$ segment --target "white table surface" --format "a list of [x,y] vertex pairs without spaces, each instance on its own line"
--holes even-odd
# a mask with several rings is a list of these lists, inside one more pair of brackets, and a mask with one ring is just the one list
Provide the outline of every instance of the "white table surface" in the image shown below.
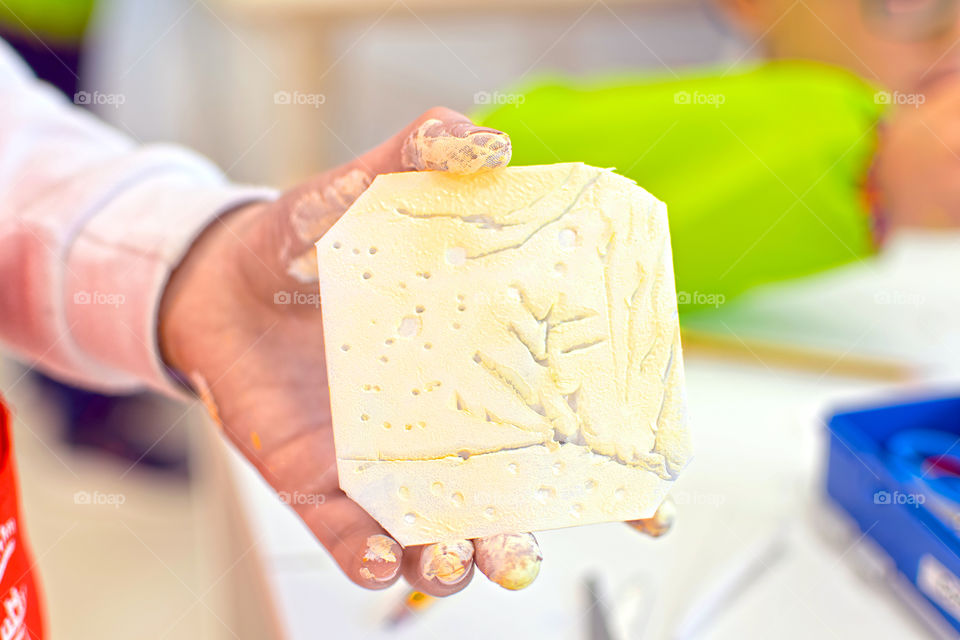
[[[238,455],[231,451],[239,493],[245,497],[250,521],[279,610],[290,638],[525,638],[587,638],[582,579],[590,573],[601,575],[601,586],[614,603],[643,592],[651,612],[644,626],[633,625],[624,638],[670,638],[693,599],[708,590],[740,557],[786,527],[786,552],[696,637],[713,639],[770,638],[924,637],[924,628],[886,588],[858,577],[852,559],[859,555],[847,542],[827,542],[813,513],[821,495],[824,434],[822,417],[839,405],[890,400],[890,394],[904,394],[881,383],[843,378],[687,356],[688,391],[696,457],[671,492],[680,507],[677,528],[661,540],[649,540],[617,523],[538,533],[545,559],[539,580],[524,592],[507,592],[478,576],[465,592],[440,602],[403,631],[387,633],[380,628],[378,618],[405,593],[401,585],[379,593],[366,592],[348,583],[296,519]],[[826,295],[835,309],[802,307],[782,291],[780,303],[754,304],[751,318],[776,317],[792,307],[794,314],[807,313],[818,330],[835,332],[828,340],[845,349],[884,349],[929,366],[936,344],[945,347],[958,339],[949,320],[960,307],[955,284],[927,277],[956,262],[947,246],[917,269],[915,256],[930,256],[930,243],[918,242],[897,250],[890,260],[832,276],[820,295],[799,286],[797,296]],[[920,321],[908,305],[878,307],[873,298],[877,290],[926,295],[921,306],[930,319]],[[958,388],[948,366],[929,367],[931,378],[919,386],[930,387],[936,374],[940,389]],[[751,325],[731,320],[730,328],[746,331]],[[870,326],[873,339],[862,338],[863,326]],[[808,326],[794,315],[791,327]],[[917,322],[926,329],[926,335],[916,336]],[[922,354],[910,345],[925,344]]]
[[757,340],[803,346],[902,362],[930,375],[956,374],[960,369],[960,233],[912,233],[893,238],[881,255],[798,281],[768,286],[722,307],[719,311],[687,319],[686,326],[725,335],[732,332],[743,341]]

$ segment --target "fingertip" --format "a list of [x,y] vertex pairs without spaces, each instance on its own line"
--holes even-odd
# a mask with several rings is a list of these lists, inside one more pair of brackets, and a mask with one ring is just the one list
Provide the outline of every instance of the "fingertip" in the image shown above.
[[441,597],[447,596],[462,590],[472,580],[474,563],[474,546],[470,540],[458,540],[406,548],[403,566],[403,574],[414,589],[422,591],[432,596]]
[[670,531],[674,525],[676,520],[677,512],[676,506],[672,499],[668,497],[661,504],[652,517],[644,519],[629,521],[626,523],[632,528],[644,534],[654,538],[661,537]]
[[447,586],[459,583],[473,564],[474,554],[474,546],[470,540],[461,540],[450,543],[440,543],[428,545],[422,549],[420,557],[420,572],[423,577],[429,580],[435,579],[439,582]]
[[501,534],[475,540],[475,559],[478,569],[489,579],[504,588],[511,590],[520,590],[530,585],[538,576],[542,559],[542,554],[536,538],[529,532],[519,534]]
[[383,589],[393,584],[399,578],[403,555],[403,549],[394,539],[387,535],[380,533],[367,536],[364,541],[356,563],[356,575],[358,584],[371,589]]
[[458,174],[469,174],[484,170],[500,168],[508,165],[512,155],[512,145],[508,135],[498,130],[476,125],[465,116],[448,109],[434,108],[424,114],[405,139],[401,148],[401,159],[405,168],[412,170],[435,170]]

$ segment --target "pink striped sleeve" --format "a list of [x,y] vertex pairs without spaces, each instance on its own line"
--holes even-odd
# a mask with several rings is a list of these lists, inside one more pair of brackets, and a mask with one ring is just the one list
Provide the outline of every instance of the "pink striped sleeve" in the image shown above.
[[107,391],[124,391],[146,386],[169,392],[177,390],[167,377],[159,357],[156,333],[158,304],[169,276],[197,236],[219,215],[246,202],[275,197],[272,190],[231,185],[209,161],[189,151],[171,146],[138,147],[32,78],[7,47],[0,44],[0,342],[24,361],[75,383]]

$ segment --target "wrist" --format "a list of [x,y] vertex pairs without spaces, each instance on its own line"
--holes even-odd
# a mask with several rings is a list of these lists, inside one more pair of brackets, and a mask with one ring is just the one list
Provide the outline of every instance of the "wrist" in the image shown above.
[[261,211],[265,203],[257,202],[243,205],[225,213],[212,222],[193,243],[187,253],[172,272],[162,295],[158,316],[158,341],[161,357],[176,378],[183,379],[183,374],[196,369],[198,365],[192,337],[205,331],[216,330],[210,323],[217,319],[216,311],[231,294],[228,290],[237,272],[236,247],[242,244],[241,235],[251,219]]

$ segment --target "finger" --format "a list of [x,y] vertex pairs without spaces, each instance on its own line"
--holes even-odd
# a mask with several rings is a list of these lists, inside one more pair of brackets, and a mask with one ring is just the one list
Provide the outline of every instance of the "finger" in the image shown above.
[[328,498],[320,504],[294,505],[299,515],[334,559],[348,578],[360,586],[371,589],[383,589],[393,584],[399,578],[403,560],[403,548],[392,538],[358,505],[342,493]]
[[542,556],[538,543],[532,533],[502,534],[474,540],[475,552],[475,561],[479,570],[492,581],[508,590],[517,590],[524,589],[532,583],[539,573]]
[[508,136],[496,130],[475,125],[467,118],[453,111],[443,110],[445,118],[433,117],[421,122],[405,139],[401,148],[401,159],[406,170],[436,170],[459,174],[469,174],[488,169],[496,169],[507,165],[511,159],[512,147]]
[[443,597],[460,591],[472,580],[474,563],[474,547],[472,542],[467,539],[404,548],[403,575],[413,588],[433,596]]
[[318,176],[304,185],[304,189],[313,189],[329,180],[330,176],[360,170],[372,177],[382,173],[417,170],[433,170],[466,173],[506,166],[510,161],[512,149],[509,135],[498,130],[476,125],[465,115],[444,107],[435,107],[423,113],[410,124],[385,142],[348,163]]
[[660,506],[651,518],[629,521],[626,523],[631,527],[640,532],[655,538],[665,535],[673,526],[676,519],[676,506],[672,499],[668,497],[662,502]]
[[[276,489],[281,500],[293,508],[350,580],[368,589],[382,589],[399,580],[403,553],[402,548],[369,514],[345,495],[338,485],[333,444],[328,431],[299,424],[293,408],[298,406],[292,399],[284,398],[278,402],[261,399],[249,406],[240,419],[235,416],[225,416],[229,436],[272,486]],[[299,408],[316,417],[324,417],[325,412],[314,406],[305,406],[301,403]],[[252,445],[247,432],[258,435]],[[254,389],[263,382],[255,380],[251,382]],[[274,425],[269,429],[262,429],[265,424]]]
[[298,282],[312,283],[317,280],[316,258],[313,245],[343,214],[379,173],[429,169],[463,174],[505,166],[510,161],[511,147],[509,136],[496,130],[474,125],[466,116],[452,110],[438,107],[427,111],[394,137],[349,163],[320,175],[282,197],[274,207],[278,214],[267,230],[267,246],[264,255],[275,256],[276,271],[290,275]]

